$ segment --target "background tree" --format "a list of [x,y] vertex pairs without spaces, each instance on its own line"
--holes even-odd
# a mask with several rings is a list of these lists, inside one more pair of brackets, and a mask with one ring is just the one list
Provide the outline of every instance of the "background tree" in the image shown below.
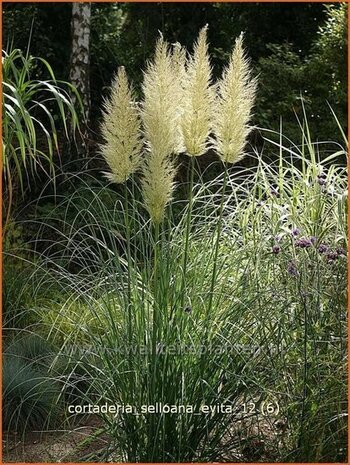
[[318,140],[341,140],[341,136],[327,103],[333,108],[343,128],[347,128],[347,68],[346,64],[347,44],[347,4],[328,5],[323,8],[326,15],[325,20],[320,24],[306,53],[299,49],[291,42],[267,44],[269,55],[260,57],[257,64],[257,69],[259,73],[259,91],[256,109],[257,121],[260,126],[278,130],[282,117],[284,130],[291,139],[295,139],[298,129],[296,123],[296,115],[302,119],[302,105],[304,105],[309,120],[310,128]]
[[70,79],[71,82],[79,92],[81,96],[84,108],[84,116],[87,122],[89,120],[90,106],[90,35],[91,13],[91,3],[80,3],[74,2],[72,5],[72,41],[71,56]]
[[72,84],[80,94],[83,106],[83,119],[85,123],[82,129],[82,137],[78,138],[77,143],[77,147],[78,153],[88,152],[88,144],[85,143],[88,136],[88,127],[90,116],[91,99],[90,96],[90,41],[91,19],[91,3],[80,3],[74,2],[72,5],[72,18],[71,23],[72,37],[70,71],[69,77]]

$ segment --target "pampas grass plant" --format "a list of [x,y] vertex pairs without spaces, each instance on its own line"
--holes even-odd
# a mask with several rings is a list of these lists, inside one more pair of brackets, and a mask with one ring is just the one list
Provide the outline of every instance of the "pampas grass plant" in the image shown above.
[[[47,289],[54,285],[60,300],[79,302],[69,322],[74,324],[74,313],[83,307],[87,322],[76,319],[77,331],[69,331],[61,349],[63,358],[71,347],[69,364],[79,365],[79,379],[84,381],[83,404],[132,406],[132,413],[119,408],[118,415],[102,411],[98,415],[109,444],[81,459],[85,461],[144,462],[214,462],[265,461],[319,461],[344,460],[346,444],[346,378],[344,369],[346,354],[346,171],[339,161],[346,149],[337,146],[330,156],[322,153],[322,145],[313,142],[305,116],[300,128],[301,144],[293,143],[281,135],[261,130],[266,144],[274,144],[279,156],[276,163],[267,163],[259,152],[250,154],[255,163],[251,168],[236,167],[234,177],[228,168],[242,157],[250,127],[249,120],[256,84],[250,73],[240,37],[237,41],[228,67],[215,89],[219,115],[210,119],[210,130],[201,131],[202,148],[187,154],[194,160],[207,143],[216,145],[225,171],[208,183],[194,183],[196,173],[193,166],[193,198],[178,214],[173,188],[176,160],[181,144],[186,145],[180,123],[185,107],[184,76],[200,56],[206,64],[205,29],[198,40],[193,56],[185,63],[184,51],[177,45],[173,50],[160,38],[154,57],[145,70],[139,135],[133,140],[143,140],[140,185],[132,176],[123,196],[101,181],[88,182],[90,174],[85,172],[80,187],[53,209],[35,239],[40,248],[34,264],[44,277],[41,283]],[[148,410],[160,405],[193,407],[180,413]],[[42,332],[63,333],[58,318],[49,327],[37,322]],[[220,411],[221,404],[233,409],[228,414]],[[203,406],[211,406],[212,410],[200,413]],[[54,231],[56,240],[48,242]]]

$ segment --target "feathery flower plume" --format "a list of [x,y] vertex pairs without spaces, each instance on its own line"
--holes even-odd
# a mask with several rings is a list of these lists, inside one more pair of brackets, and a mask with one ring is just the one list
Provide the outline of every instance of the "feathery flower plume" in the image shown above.
[[176,78],[174,85],[174,93],[177,97],[177,116],[175,122],[178,134],[178,143],[174,151],[177,154],[184,152],[186,148],[185,148],[183,140],[183,136],[181,126],[181,120],[183,112],[184,100],[184,90],[186,82],[186,71],[187,53],[185,48],[180,45],[182,44],[178,43],[173,44],[172,54],[171,58],[172,58],[173,73]]
[[178,120],[180,99],[179,88],[177,77],[174,73],[174,69],[172,57],[167,43],[161,38],[157,41],[154,60],[148,64],[144,76],[143,88],[144,98],[142,116],[144,127],[144,131],[146,138],[146,144],[152,155],[164,158],[171,155],[175,150],[179,143],[176,121]]
[[154,60],[149,63],[145,72],[143,86],[144,98],[142,114],[147,151],[147,157],[143,169],[142,187],[145,206],[148,211],[153,222],[158,224],[162,221],[166,205],[171,201],[174,184],[175,170],[171,156],[178,151],[181,142],[178,129],[179,109],[181,98],[180,87],[178,83],[178,77],[174,72],[174,62],[167,43],[161,37],[157,42]]
[[245,146],[247,137],[252,128],[249,124],[252,109],[254,102],[257,84],[256,79],[251,78],[250,64],[243,47],[243,36],[242,34],[237,38],[228,67],[224,71],[222,78],[218,84],[218,94],[216,100],[216,110],[214,114],[213,128],[214,134],[213,144],[221,159],[225,163],[236,163],[245,156],[243,151]]
[[143,171],[143,180],[142,185],[143,197],[146,208],[154,224],[158,224],[162,222],[166,206],[172,199],[172,193],[174,189],[174,179],[176,171],[174,165],[170,162],[166,160],[162,160],[156,157],[150,157]]
[[213,104],[215,96],[214,89],[211,83],[211,73],[212,69],[210,63],[207,40],[207,25],[200,32],[196,43],[195,43],[193,56],[191,56],[188,63],[184,94],[183,113],[181,121],[181,126],[184,139],[184,143],[187,155],[192,156],[200,156],[206,152],[208,148],[208,137],[211,131],[211,118],[213,110]]
[[124,67],[120,67],[116,76],[113,81],[111,95],[109,99],[105,101],[102,128],[102,134],[105,142],[101,147],[101,151],[111,171],[108,173],[104,173],[112,182],[121,183],[125,182],[131,174],[135,172],[140,167],[142,143],[141,136],[141,123],[138,109],[130,87],[128,81]]

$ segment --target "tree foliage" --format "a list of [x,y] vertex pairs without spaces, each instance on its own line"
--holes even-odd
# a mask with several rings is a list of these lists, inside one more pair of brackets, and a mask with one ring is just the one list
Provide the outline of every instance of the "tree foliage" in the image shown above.
[[339,4],[326,6],[326,21],[319,26],[307,54],[303,55],[302,50],[296,50],[292,43],[286,42],[279,44],[268,44],[267,47],[271,52],[269,56],[259,58],[258,67],[260,75],[260,86],[256,111],[256,120],[260,126],[278,129],[281,117],[286,132],[292,139],[296,136],[298,129],[295,124],[295,116],[302,117],[303,105],[310,120],[310,127],[320,140],[340,140],[341,135],[337,129],[337,123],[331,116],[331,111],[326,103],[335,111],[343,128],[346,127],[347,115],[347,71],[346,64],[347,42],[347,4]]
[[[91,86],[92,114],[97,122],[100,118],[101,98],[106,95],[114,74],[118,66],[124,66],[137,92],[141,95],[142,70],[153,52],[153,45],[161,30],[170,44],[180,40],[189,49],[200,28],[209,23],[208,37],[213,64],[214,77],[219,76],[230,52],[234,38],[244,31],[246,45],[250,52],[253,67],[258,70],[260,86],[258,90],[255,125],[277,129],[282,117],[287,130],[293,131],[296,113],[300,113],[302,101],[310,115],[311,125],[316,127],[320,139],[334,138],[334,126],[331,120],[326,101],[331,105],[343,124],[346,120],[346,33],[347,27],[346,4],[325,4],[311,2],[302,4],[276,3],[100,3],[92,4],[91,37]],[[27,46],[30,28],[33,21],[32,39],[30,47],[33,54],[47,58],[59,78],[67,79],[69,71],[71,4],[19,4],[4,4],[4,44],[13,41],[16,47],[23,49]],[[56,28],[58,16],[60,20],[60,27]]]

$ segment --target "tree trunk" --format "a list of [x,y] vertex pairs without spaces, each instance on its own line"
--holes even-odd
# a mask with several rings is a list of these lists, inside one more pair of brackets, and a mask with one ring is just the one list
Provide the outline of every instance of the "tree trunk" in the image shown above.
[[[70,81],[76,88],[80,95],[82,100],[84,121],[82,125],[82,133],[84,140],[87,136],[87,129],[90,113],[90,31],[91,9],[91,3],[82,3],[74,2],[72,5],[72,19],[71,23],[72,31],[72,45],[71,54]],[[81,145],[85,145],[82,140],[80,144],[78,140],[78,151],[82,148]]]

